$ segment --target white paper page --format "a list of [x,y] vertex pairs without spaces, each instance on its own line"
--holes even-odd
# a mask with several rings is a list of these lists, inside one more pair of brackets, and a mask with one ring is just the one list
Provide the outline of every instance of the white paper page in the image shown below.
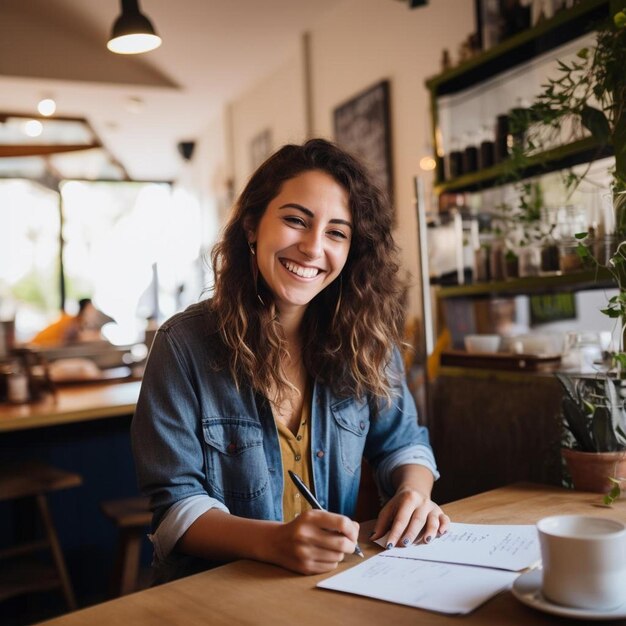
[[[494,525],[451,523],[446,534],[433,540],[428,544],[421,543],[403,548],[393,548],[384,552],[381,556],[444,562],[496,568],[517,571],[536,566],[540,560],[540,549],[535,525]],[[384,547],[386,543],[386,536],[374,542]]]
[[350,593],[428,610],[451,614],[463,614],[471,611],[502,590],[509,588],[519,574],[508,571],[408,559],[390,558],[377,555],[354,567],[318,583],[320,588]]

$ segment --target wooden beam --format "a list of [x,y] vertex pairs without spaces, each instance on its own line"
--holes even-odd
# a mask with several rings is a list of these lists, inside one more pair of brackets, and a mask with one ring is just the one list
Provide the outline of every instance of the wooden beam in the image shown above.
[[16,157],[39,156],[61,153],[72,152],[103,147],[100,143],[92,143],[90,144],[64,144],[48,145],[26,144],[0,145],[0,157]]

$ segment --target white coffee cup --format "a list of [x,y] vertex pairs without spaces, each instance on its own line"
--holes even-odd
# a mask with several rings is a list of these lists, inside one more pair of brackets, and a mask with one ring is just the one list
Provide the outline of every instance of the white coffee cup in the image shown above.
[[543,576],[542,593],[549,600],[564,606],[602,611],[617,608],[626,602],[626,524],[616,520],[580,515],[558,515],[541,519],[537,524],[543,565]]

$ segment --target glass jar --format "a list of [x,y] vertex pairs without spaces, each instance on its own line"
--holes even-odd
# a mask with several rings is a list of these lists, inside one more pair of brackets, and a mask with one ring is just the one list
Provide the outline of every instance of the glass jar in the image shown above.
[[554,218],[555,222],[554,236],[560,240],[566,240],[574,238],[578,234],[589,231],[586,208],[582,205],[564,205],[556,208]]
[[541,247],[537,244],[529,244],[518,249],[518,271],[520,277],[524,277],[539,276],[541,265]]
[[596,260],[602,265],[607,265],[612,257],[616,252],[620,241],[618,236],[614,234],[608,234],[602,237],[596,237],[593,242],[593,253]]
[[559,268],[562,273],[570,273],[579,271],[583,269],[583,262],[577,251],[578,249],[579,241],[575,239],[564,239],[559,242]]
[[600,371],[603,366],[603,354],[600,334],[592,331],[571,331],[566,333],[564,341],[562,361],[561,366],[565,369],[572,370],[581,373],[591,373]]
[[503,258],[504,266],[504,278],[508,280],[520,277],[519,268],[519,257],[517,253],[511,249],[509,249],[504,252]]
[[506,251],[504,240],[500,238],[493,240],[490,249],[490,260],[489,264],[491,277],[493,281],[503,280],[505,276],[504,271],[504,264],[505,266],[504,258]]
[[18,362],[11,363],[6,375],[6,393],[8,402],[16,404],[25,403],[29,401],[29,382],[28,377],[24,369]]

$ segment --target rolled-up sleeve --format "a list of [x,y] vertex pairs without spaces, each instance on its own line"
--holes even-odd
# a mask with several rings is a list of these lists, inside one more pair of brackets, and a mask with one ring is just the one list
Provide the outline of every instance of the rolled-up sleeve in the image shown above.
[[436,481],[439,476],[433,452],[429,442],[428,428],[419,425],[416,406],[406,382],[400,353],[396,349],[390,368],[390,379],[395,381],[393,389],[394,395],[390,404],[379,404],[379,410],[372,418],[364,455],[373,468],[379,489],[384,497],[391,497],[395,491],[392,479],[392,475],[395,469],[403,465],[413,464],[424,466],[430,470]]
[[411,464],[424,466],[430,470],[436,480],[440,477],[432,450],[429,445],[418,444],[413,446],[396,451],[382,460],[377,469],[377,474],[379,485],[384,493],[388,495],[392,495],[394,491],[392,479],[392,475],[395,469],[403,465],[409,465]]
[[153,544],[157,561],[162,561],[167,558],[188,528],[203,514],[212,509],[217,509],[229,513],[229,509],[213,497],[198,495],[186,498],[173,504],[165,513],[156,531],[149,536]]

